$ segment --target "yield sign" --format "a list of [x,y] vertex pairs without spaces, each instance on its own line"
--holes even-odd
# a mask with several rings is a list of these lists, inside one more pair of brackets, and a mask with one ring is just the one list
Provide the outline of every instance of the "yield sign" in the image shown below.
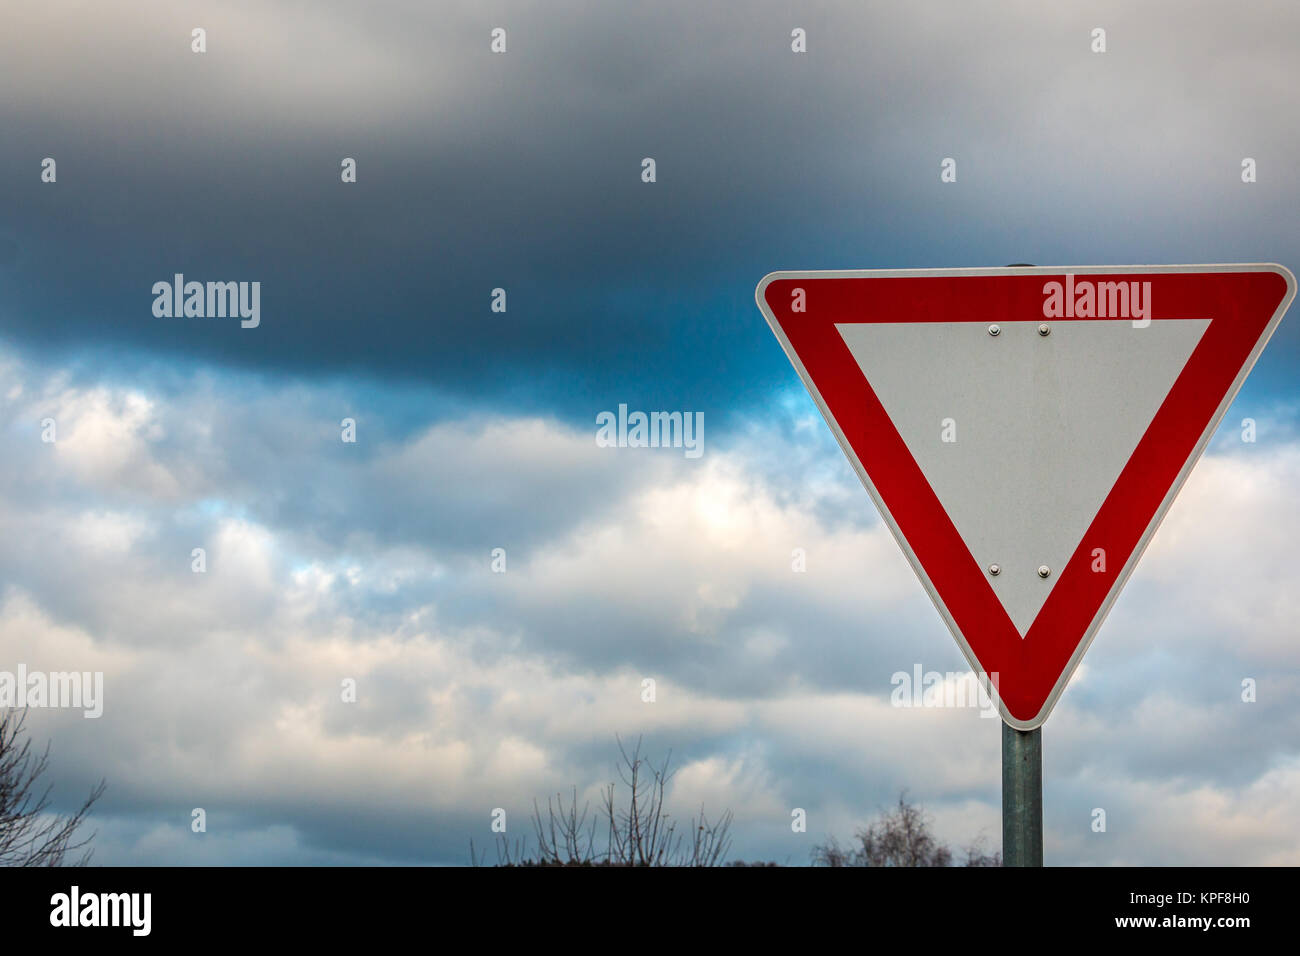
[[1025,731],[1044,722],[1169,507],[1292,299],[1297,287],[1289,269],[1271,264],[1166,266],[1036,267],[948,270],[777,272],[764,277],[755,293],[758,305],[972,666],[994,683],[1004,721]]

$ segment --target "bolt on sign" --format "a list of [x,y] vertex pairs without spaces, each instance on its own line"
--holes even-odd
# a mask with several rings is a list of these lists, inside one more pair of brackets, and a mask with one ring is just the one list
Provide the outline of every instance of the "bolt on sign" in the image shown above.
[[758,306],[975,672],[997,676],[995,692],[1004,721],[1022,731],[1043,723],[1296,292],[1295,277],[1275,263],[1214,265],[1035,267],[943,270],[774,272],[756,288]]

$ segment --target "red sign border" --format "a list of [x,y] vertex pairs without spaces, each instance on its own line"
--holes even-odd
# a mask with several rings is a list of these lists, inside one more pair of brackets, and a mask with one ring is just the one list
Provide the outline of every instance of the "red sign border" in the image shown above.
[[[805,271],[774,272],[763,278],[756,289],[756,302],[974,671],[1000,675],[996,695],[1003,720],[1017,729],[1030,730],[1044,723],[1185,481],[1297,292],[1295,277],[1286,267],[1271,262],[1203,265],[1053,266],[960,269]],[[1210,324],[1069,563],[1057,577],[1050,597],[1022,640],[866,380],[835,325],[863,321],[859,308],[884,310],[892,321],[1023,321],[996,310],[1014,300],[1023,307],[1031,290],[1040,306],[1043,295],[1039,283],[997,284],[965,281],[985,277],[1064,281],[1066,276],[1164,276],[1174,295],[1160,297],[1150,319],[1209,318]],[[816,281],[860,279],[926,279],[959,280],[964,314],[952,315],[953,282],[913,283],[905,296],[896,284],[852,283],[853,294],[814,292]],[[788,301],[769,302],[768,290],[792,282],[804,282],[807,312],[791,313]],[[1124,558],[1118,573],[1090,574],[1091,549],[1106,541],[1108,556]],[[1217,297],[1197,288],[1196,279],[1216,278]],[[1076,643],[1059,634],[1083,631]],[[1243,274],[1240,280],[1223,283],[1224,274]],[[861,457],[873,461],[874,481]],[[971,630],[980,652],[966,639]]]

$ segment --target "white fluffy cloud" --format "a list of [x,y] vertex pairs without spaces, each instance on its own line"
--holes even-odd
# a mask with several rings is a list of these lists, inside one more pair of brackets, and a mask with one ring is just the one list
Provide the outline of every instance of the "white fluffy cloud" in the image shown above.
[[[736,811],[735,855],[803,863],[813,842],[850,831],[907,787],[953,844],[998,836],[998,724],[971,711],[891,708],[890,677],[897,670],[964,670],[960,655],[835,449],[823,447],[811,466],[819,493],[792,488],[814,436],[776,426],[718,430],[698,462],[664,450],[596,448],[591,430],[541,418],[465,418],[322,453],[322,442],[338,442],[327,389],[267,391],[244,403],[102,385],[82,390],[34,366],[10,360],[0,383],[0,429],[13,452],[0,505],[0,666],[105,671],[105,716],[49,711],[32,714],[32,731],[53,738],[57,797],[69,802],[103,775],[111,786],[101,810],[101,863],[466,861],[470,839],[490,845],[490,811],[504,807],[518,837],[535,800],[576,785],[586,800],[614,776],[615,736],[676,757],[675,808]],[[1055,862],[1300,862],[1293,693],[1299,686],[1292,587],[1300,445],[1289,441],[1223,448],[1199,466],[1046,730],[1048,852]],[[59,442],[45,446],[34,423],[47,413],[59,421]],[[277,468],[260,468],[268,434],[279,436]],[[209,833],[189,833],[192,808],[207,810]],[[1258,681],[1259,703],[1240,702],[1240,679]],[[193,546],[207,548],[207,574],[189,570]],[[809,833],[791,833],[790,810],[808,811]],[[1109,832],[1089,831],[1093,808],[1107,808]],[[505,546],[509,570],[493,574],[489,554]],[[792,549],[805,549],[807,573],[791,571]],[[358,703],[341,701],[343,680],[356,680]],[[644,679],[656,680],[656,701],[642,701]],[[844,513],[826,513],[825,500],[852,502]],[[392,523],[406,509],[419,535]]]

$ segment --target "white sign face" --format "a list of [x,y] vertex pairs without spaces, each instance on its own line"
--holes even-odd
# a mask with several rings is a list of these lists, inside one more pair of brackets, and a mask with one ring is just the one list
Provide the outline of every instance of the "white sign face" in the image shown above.
[[[995,338],[979,323],[842,324],[840,333],[976,562],[1002,569],[989,581],[1022,637],[1028,631],[1051,590],[1051,580],[1038,577],[1037,568],[1062,569],[1084,535],[1205,330],[1209,320],[1158,322],[1138,336],[1126,322],[1067,320],[1050,323],[1048,336],[1039,335],[1036,322],[1003,322]],[[937,424],[951,417],[950,441],[944,441]]]
[[1000,269],[773,273],[757,289],[758,304],[970,662],[994,680],[1004,720],[1024,730],[1044,721],[1170,504],[1295,293],[1294,276],[1280,265],[1019,267]]

